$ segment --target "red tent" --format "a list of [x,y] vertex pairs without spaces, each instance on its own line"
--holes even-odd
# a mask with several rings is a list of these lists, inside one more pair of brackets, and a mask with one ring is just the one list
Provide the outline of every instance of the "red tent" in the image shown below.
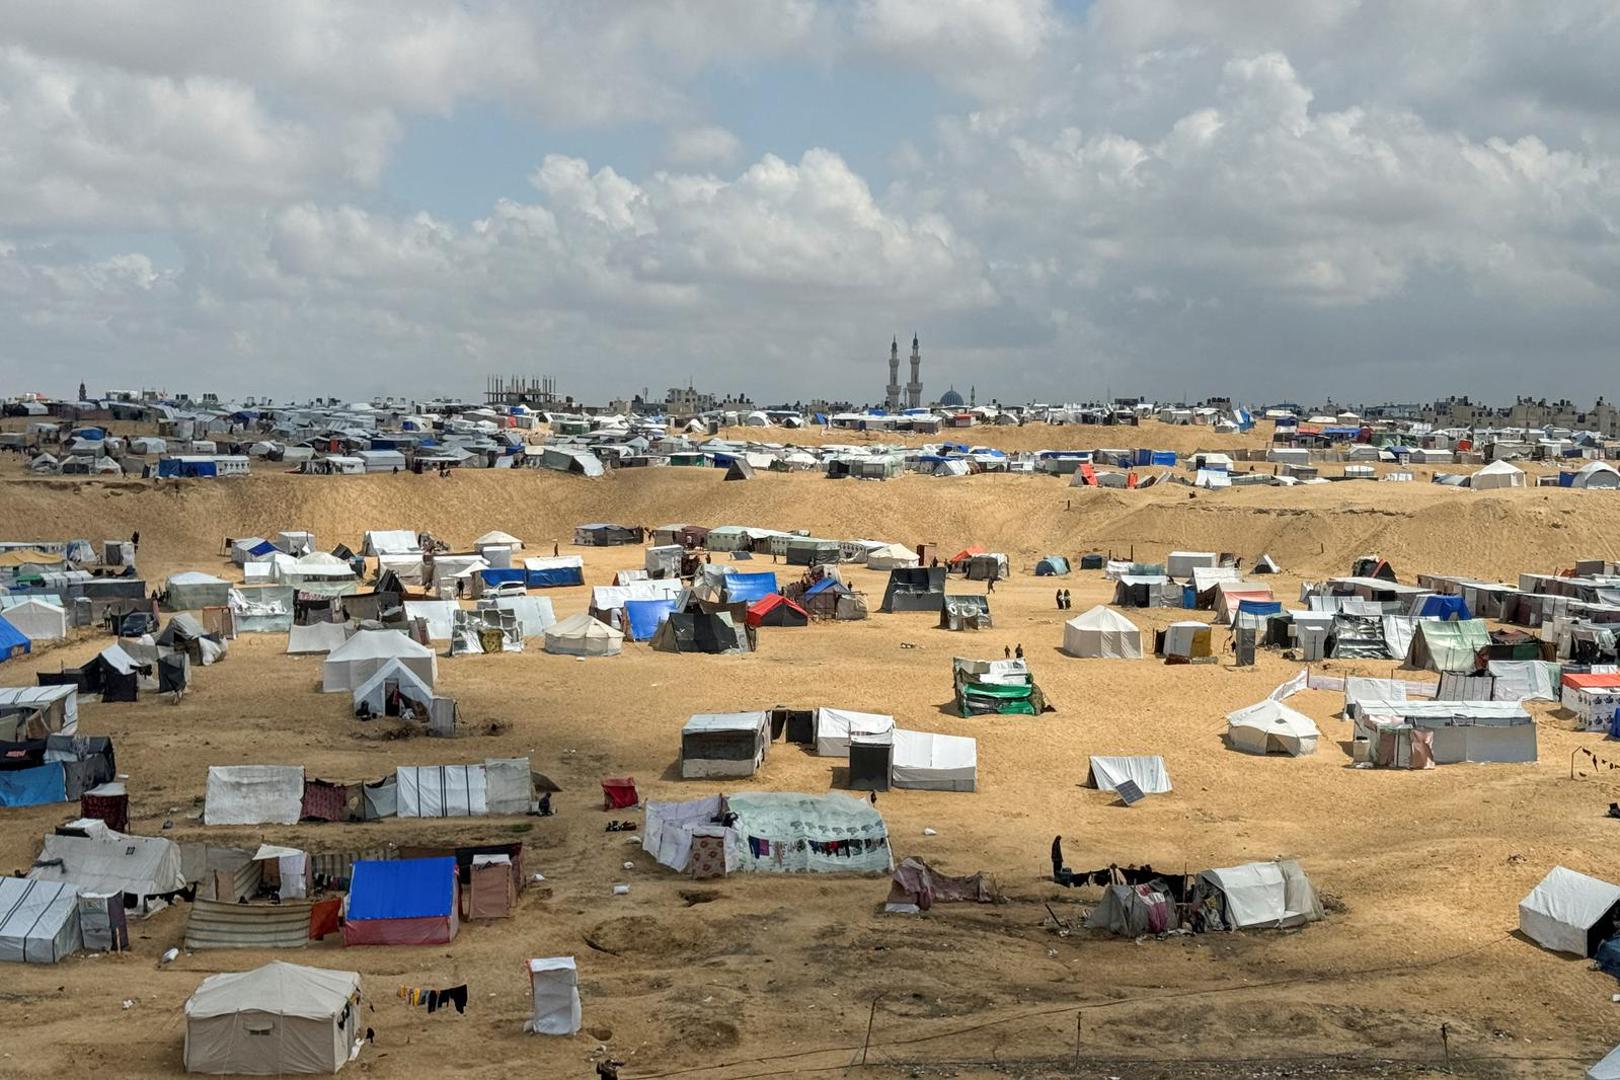
[[604,799],[604,810],[621,809],[635,807],[640,802],[634,777],[608,777],[601,781]]
[[808,625],[809,619],[808,613],[802,606],[779,593],[771,593],[748,608],[746,619],[748,626],[776,626],[799,627]]
[[973,556],[987,553],[987,549],[981,545],[972,545],[952,557],[948,562],[952,565],[956,565],[965,561]]

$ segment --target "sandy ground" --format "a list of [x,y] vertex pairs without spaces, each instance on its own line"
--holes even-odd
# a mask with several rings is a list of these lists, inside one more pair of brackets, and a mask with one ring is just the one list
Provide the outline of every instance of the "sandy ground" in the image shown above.
[[[727,484],[716,470],[654,469],[589,481],[549,473],[320,479],[267,473],[246,480],[180,483],[0,480],[6,537],[142,536],[142,567],[151,581],[180,568],[226,573],[222,537],[309,527],[324,548],[373,528],[424,528],[458,545],[491,528],[584,554],[590,584],[641,561],[640,548],[574,549],[567,542],[578,521],[744,523],[957,548],[975,542],[1009,553],[1016,575],[993,594],[996,630],[952,635],[921,614],[762,632],[760,652],[748,657],[676,657],[631,644],[619,658],[581,661],[542,653],[440,660],[440,690],[458,697],[469,734],[455,740],[385,741],[348,716],[346,699],[318,694],[319,659],[286,657],[281,635],[243,636],[181,703],[82,704],[81,731],[114,736],[142,834],[173,818],[175,838],[293,842],[316,850],[520,838],[548,888],[529,890],[513,920],[469,925],[449,948],[310,948],[283,958],[362,971],[379,1040],[350,1068],[364,1076],[589,1076],[598,1045],[628,1063],[623,1075],[731,1078],[843,1071],[859,1059],[871,1023],[867,1076],[1348,1076],[1440,1074],[1442,1023],[1459,1073],[1571,1077],[1620,1039],[1613,980],[1514,937],[1517,901],[1554,863],[1612,878],[1618,825],[1601,814],[1620,784],[1604,775],[1570,779],[1571,752],[1603,741],[1538,705],[1539,765],[1453,766],[1426,773],[1351,770],[1336,695],[1309,691],[1291,700],[1323,728],[1321,749],[1307,759],[1253,758],[1224,749],[1222,715],[1259,699],[1299,668],[1271,651],[1251,670],[1065,657],[1051,580],[1030,576],[1039,555],[1098,549],[1152,560],[1177,547],[1275,556],[1279,596],[1377,550],[1403,575],[1447,570],[1494,578],[1615,554],[1620,501],[1610,493],[1528,490],[1478,495],[1424,484],[1340,484],[1308,490],[1081,492],[1047,477],[906,478],[879,484],[771,474]],[[622,835],[604,833],[597,780],[631,772],[647,798],[693,797],[726,785],[678,780],[678,729],[690,713],[775,706],[841,706],[893,713],[903,726],[978,737],[981,790],[973,794],[894,792],[879,797],[897,855],[920,855],[949,872],[991,871],[1010,901],[903,917],[880,914],[887,881],[856,877],[689,881],[658,868]],[[10,1024],[0,1076],[44,1077],[93,1070],[137,1078],[180,1072],[184,1002],[203,974],[261,964],[268,954],[199,951],[161,968],[157,957],[184,937],[183,909],[137,924],[132,953],[6,971],[1,995]],[[396,765],[466,761],[523,753],[564,787],[557,818],[213,830],[195,824],[208,764],[295,762],[328,779],[378,778]],[[1073,867],[1147,862],[1178,871],[1286,855],[1301,858],[1333,913],[1307,930],[1141,941],[1054,932],[1046,907],[1071,920],[1095,894],[1060,890],[1046,880],[1049,841],[1060,832]],[[960,718],[949,713],[951,656],[989,657],[1021,642],[1057,712],[1037,718]],[[563,1041],[523,1036],[528,956],[578,956],[587,1032]],[[1129,809],[1082,785],[1090,753],[1162,753],[1176,790]],[[759,776],[732,789],[837,791],[842,765],[777,743]],[[0,868],[25,867],[68,807],[0,812]],[[467,982],[474,1002],[465,1016],[413,1012],[392,996],[399,983],[445,986]],[[89,657],[106,639],[84,638],[4,666],[7,685]],[[1110,595],[1100,573],[1066,578],[1078,612]],[[587,589],[550,590],[559,617],[584,609]],[[852,570],[876,611],[884,576]],[[1130,612],[1145,634],[1182,612]],[[1389,674],[1391,663],[1322,666]]]

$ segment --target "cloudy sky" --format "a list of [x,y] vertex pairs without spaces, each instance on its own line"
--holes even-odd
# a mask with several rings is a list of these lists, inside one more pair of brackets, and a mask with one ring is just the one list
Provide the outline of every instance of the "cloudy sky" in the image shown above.
[[287,397],[480,392],[485,372],[547,373],[588,401],[687,382],[770,401],[881,395],[889,337],[921,333],[929,397],[951,384],[1005,400],[1080,400],[1112,393],[1195,398],[1384,400],[1452,393],[1594,396],[1612,390],[1620,328],[1620,11],[1611,0],[1247,0],[1239,5],[1190,0],[635,0],[547,3],[498,0],[292,0],[242,5],[202,1],[0,3],[0,393],[145,386]]

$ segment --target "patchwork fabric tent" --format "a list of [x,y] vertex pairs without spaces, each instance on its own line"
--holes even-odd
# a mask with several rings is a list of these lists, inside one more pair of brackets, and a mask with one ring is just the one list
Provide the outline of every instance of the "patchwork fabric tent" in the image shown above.
[[78,887],[70,883],[41,881],[8,877],[0,879],[0,962],[53,964],[82,948],[81,926],[78,910]]
[[955,657],[952,661],[952,675],[958,711],[964,717],[990,714],[1007,715],[1036,715],[1052,709],[1023,659],[977,660]]
[[1320,733],[1312,719],[1278,701],[1269,699],[1227,714],[1228,740],[1234,749],[1255,754],[1277,753],[1298,756],[1314,753]]
[[1116,792],[1119,784],[1128,780],[1133,781],[1144,794],[1168,793],[1173,788],[1162,756],[1154,755],[1114,756],[1093,756],[1089,758],[1086,786],[1106,792]]
[[343,930],[344,945],[409,945],[446,944],[454,938],[459,928],[459,877],[456,858],[452,857],[381,861],[360,860],[353,864],[347,916]]
[[332,1074],[346,1064],[361,1027],[357,999],[361,981],[358,973],[309,967],[276,961],[250,971],[215,974],[205,978],[185,1005],[186,1025],[184,1057],[186,1072],[249,1075]]
[[735,871],[888,873],[892,866],[886,827],[878,811],[865,800],[838,794],[815,796],[796,793],[773,792],[732,794],[723,803],[736,816],[729,827],[713,823],[723,813],[721,796],[680,802],[649,802],[644,809],[642,848],[663,866],[678,871],[713,877]]
[[868,609],[865,599],[842,582],[832,577],[824,577],[805,590],[798,599],[801,606],[815,619],[847,620],[852,621],[868,618]]
[[1324,913],[1313,886],[1296,860],[1281,860],[1273,862],[1258,862],[1203,871],[1198,876],[1194,891],[1195,907],[1202,913],[1206,927],[1213,929],[1283,929],[1321,920]]
[[390,660],[398,660],[413,671],[430,688],[436,680],[436,657],[431,649],[394,630],[360,630],[329,654],[323,666],[323,691],[328,692],[351,692],[358,688]]
[[1170,624],[1163,630],[1155,632],[1155,652],[1167,658],[1188,659],[1212,656],[1211,626],[1195,621],[1178,621]]
[[1141,630],[1128,619],[1104,605],[1098,605],[1065,622],[1063,650],[1069,655],[1084,658],[1138,659],[1142,657]]
[[730,611],[702,612],[704,611],[675,611],[667,616],[649,641],[650,647],[656,651],[681,653],[738,654],[749,652],[751,646],[745,622],[745,611],[734,614]]
[[544,650],[551,653],[578,656],[611,656],[621,653],[624,633],[585,613],[579,613],[559,621],[544,632]]
[[993,625],[988,598],[982,595],[945,595],[940,608],[939,628],[957,631],[990,629]]
[[1620,923],[1620,887],[1556,865],[1519,904],[1520,931],[1548,950],[1584,957],[1594,956],[1599,946],[1614,934]]
[[945,594],[946,571],[944,567],[913,567],[891,569],[880,611],[884,612],[939,611],[944,602]]

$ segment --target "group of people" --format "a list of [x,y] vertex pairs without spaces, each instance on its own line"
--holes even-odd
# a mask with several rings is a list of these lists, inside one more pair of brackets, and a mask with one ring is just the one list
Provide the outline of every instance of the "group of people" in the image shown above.
[[1072,599],[1069,590],[1065,589],[1058,589],[1056,592],[1056,602],[1058,610],[1067,610],[1071,608],[1072,604]]
[[1020,642],[1013,648],[1004,647],[1004,658],[1009,659],[1015,658],[1020,660],[1024,659],[1024,651]]

